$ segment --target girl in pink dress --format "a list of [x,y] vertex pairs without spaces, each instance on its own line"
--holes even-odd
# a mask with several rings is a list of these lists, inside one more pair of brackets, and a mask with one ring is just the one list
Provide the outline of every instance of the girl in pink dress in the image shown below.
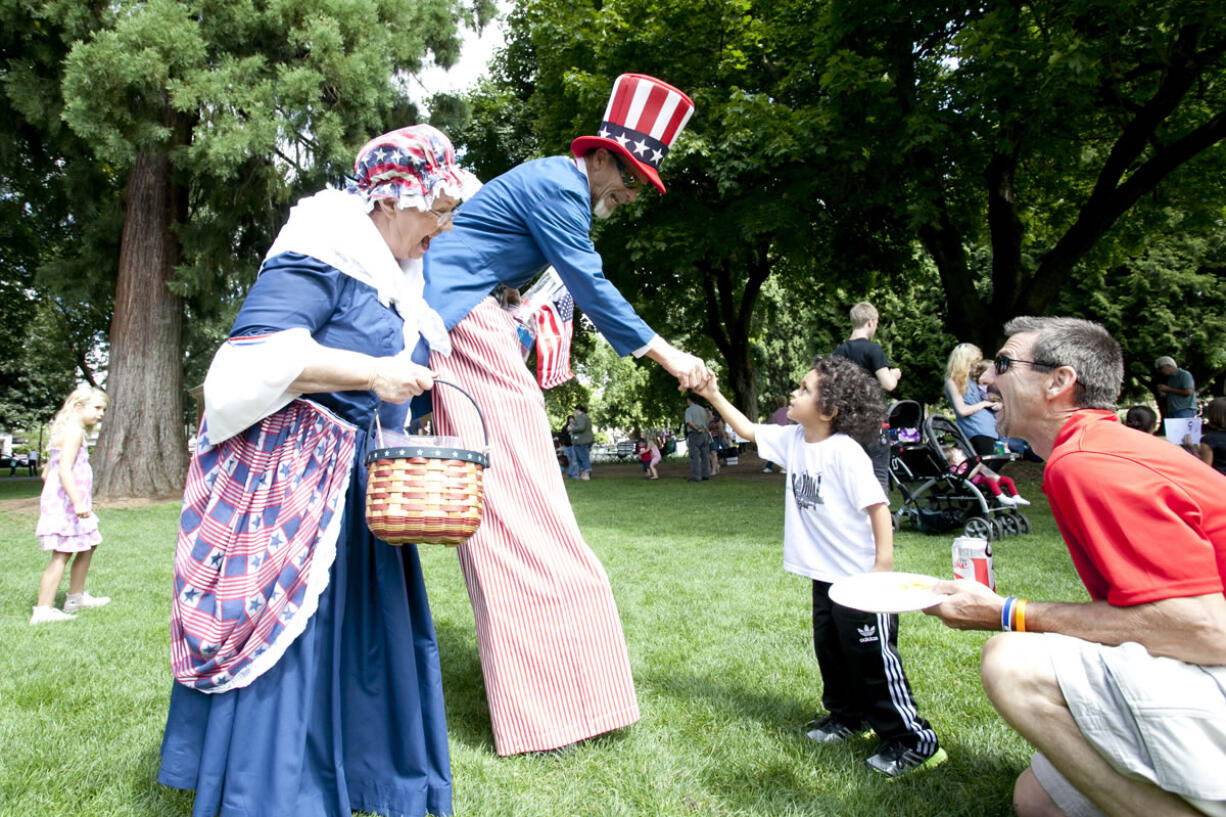
[[[51,560],[41,578],[37,604],[33,607],[30,625],[76,618],[73,613],[82,608],[104,606],[110,598],[92,596],[83,589],[94,549],[102,541],[98,528],[98,520],[91,507],[92,475],[85,438],[86,431],[93,428],[103,417],[109,399],[101,389],[84,385],[76,387],[51,423],[48,463],[44,471],[44,484],[40,505],[40,516],[36,531],[44,551],[51,551]],[[72,560],[69,591],[62,612],[52,606],[66,565]]]

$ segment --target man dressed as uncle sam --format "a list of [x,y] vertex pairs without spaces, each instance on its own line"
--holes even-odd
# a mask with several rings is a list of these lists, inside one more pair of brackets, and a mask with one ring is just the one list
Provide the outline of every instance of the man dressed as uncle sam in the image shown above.
[[[485,409],[492,449],[492,463],[485,475],[485,517],[475,536],[457,550],[473,608],[497,754],[550,750],[634,723],[639,715],[623,632],[607,575],[578,529],[557,464],[542,393],[523,361],[514,319],[490,294],[499,283],[519,289],[551,264],[579,306],[620,355],[649,356],[676,377],[682,389],[703,384],[710,375],[703,361],[674,347],[653,332],[602,273],[602,261],[590,237],[593,216],[606,219],[617,207],[633,202],[648,181],[664,194],[658,168],[694,110],[692,100],[676,88],[648,76],[626,73],[617,79],[598,135],[575,138],[569,155],[529,161],[487,183],[456,216],[453,231],[437,237],[427,257],[425,299],[442,317],[450,333],[451,355],[432,354],[430,364],[438,377],[458,383]],[[443,389],[433,393],[435,430],[476,444],[483,434],[474,411]]]

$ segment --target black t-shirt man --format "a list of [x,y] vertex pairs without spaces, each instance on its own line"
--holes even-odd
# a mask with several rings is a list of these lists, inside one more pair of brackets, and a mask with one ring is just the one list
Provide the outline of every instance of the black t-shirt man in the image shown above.
[[831,354],[844,357],[853,361],[875,378],[878,370],[890,368],[889,362],[882,348],[874,341],[862,338],[857,338],[842,342]]
[[[879,319],[877,310],[868,302],[860,302],[853,307],[850,314],[853,326],[852,337],[838,346],[831,354],[850,359],[862,368],[879,383],[886,392],[893,391],[898,384],[900,376],[899,369],[891,368],[882,347],[871,339],[877,331]],[[889,446],[877,441],[863,445],[873,463],[874,471],[888,498],[890,489],[889,464]]]

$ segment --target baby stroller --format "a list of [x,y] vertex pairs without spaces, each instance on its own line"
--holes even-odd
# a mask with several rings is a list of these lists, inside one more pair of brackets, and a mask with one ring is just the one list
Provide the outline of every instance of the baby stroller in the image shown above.
[[[969,478],[979,464],[994,468],[1017,458],[1016,454],[978,455],[955,423],[945,416],[935,415],[925,418],[922,406],[914,401],[897,401],[889,409],[890,478],[903,497],[902,505],[892,515],[896,531],[905,518],[923,533],[946,533],[959,529],[966,535],[994,541],[1006,536],[1029,533],[1030,527],[1028,519],[1014,507],[996,506]],[[966,472],[953,473],[942,449],[951,446],[959,448],[967,458]]]

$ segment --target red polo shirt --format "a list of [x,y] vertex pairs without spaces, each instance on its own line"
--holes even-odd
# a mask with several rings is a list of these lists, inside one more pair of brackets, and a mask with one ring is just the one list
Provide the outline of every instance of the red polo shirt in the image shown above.
[[1061,429],[1045,470],[1043,488],[1077,570],[1091,597],[1122,607],[1164,599],[1223,592],[1226,569],[1226,477],[1171,442],[1122,426],[1113,411],[1080,409]]

